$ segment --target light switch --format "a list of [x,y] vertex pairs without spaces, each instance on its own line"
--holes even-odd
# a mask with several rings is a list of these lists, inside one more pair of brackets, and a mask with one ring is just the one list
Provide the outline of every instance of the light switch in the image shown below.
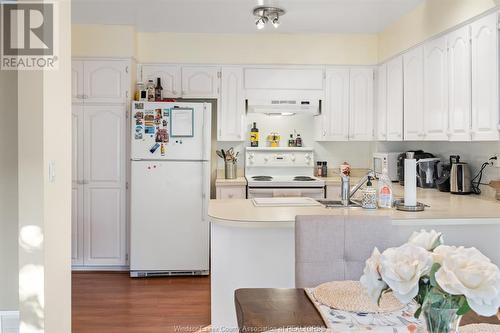
[[50,161],[48,167],[49,179],[49,183],[54,183],[55,181],[56,174],[55,171],[55,161]]

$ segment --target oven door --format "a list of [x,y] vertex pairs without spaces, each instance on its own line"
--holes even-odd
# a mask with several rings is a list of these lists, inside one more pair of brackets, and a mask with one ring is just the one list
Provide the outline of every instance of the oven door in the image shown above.
[[325,199],[325,187],[317,188],[254,188],[248,187],[248,199],[255,198],[278,197],[307,197],[315,199]]

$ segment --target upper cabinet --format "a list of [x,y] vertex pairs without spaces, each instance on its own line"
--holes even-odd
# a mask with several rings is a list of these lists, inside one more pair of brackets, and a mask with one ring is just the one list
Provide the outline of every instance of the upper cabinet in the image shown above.
[[448,74],[449,118],[449,131],[448,133],[450,141],[470,141],[471,97],[471,66],[470,33],[470,27],[466,26],[453,32],[448,35]]
[[387,138],[387,64],[383,64],[378,67],[377,71],[376,98],[376,114],[375,129],[376,127],[375,135],[377,140],[381,141],[385,141]]
[[83,82],[84,92],[83,92],[85,103],[106,103],[121,104],[127,102],[129,88],[130,76],[129,72],[130,62],[126,60],[85,60],[83,65],[84,69]]
[[325,101],[321,116],[319,117],[320,125],[317,132],[321,135],[316,139],[319,141],[347,141],[349,138],[349,92],[350,86],[349,81],[350,73],[349,69],[343,68],[334,69],[326,69],[326,82]]
[[363,68],[359,69],[350,69],[350,92],[349,115],[349,139],[355,141],[369,141],[373,139],[374,133],[373,117],[374,101],[373,97],[374,91],[374,70],[370,68]]
[[500,138],[499,133],[499,86],[498,80],[499,74],[498,61],[499,63],[498,38],[498,13],[494,13],[479,20],[471,24],[472,42],[472,115],[471,132],[472,140],[497,140]]
[[448,140],[448,92],[447,37],[445,36],[427,42],[424,46],[424,116],[425,140],[441,141]]
[[387,63],[387,141],[403,141],[403,58],[399,56]]
[[73,60],[72,63],[72,103],[82,103],[84,96],[84,61],[80,60]]
[[158,78],[160,78],[163,91],[162,90],[163,97],[168,98],[175,98],[181,96],[181,65],[146,65],[141,65],[141,75],[142,81],[145,85],[150,79],[156,84]]
[[324,88],[323,83],[323,68],[292,68],[274,67],[260,68],[245,68],[244,77],[244,89],[259,89],[282,90],[321,90]]
[[215,98],[219,97],[219,82],[220,84],[219,75],[220,77],[219,67],[215,66],[208,66],[204,67],[198,66],[186,66],[182,68],[182,97],[189,98]]
[[240,67],[222,67],[221,76],[221,87],[220,106],[218,114],[218,140],[223,141],[239,141],[243,140],[244,121],[245,111],[245,101],[243,89],[243,69]]
[[423,47],[418,47],[404,54],[404,139],[410,141],[423,140],[425,136],[424,129],[423,102],[424,74]]

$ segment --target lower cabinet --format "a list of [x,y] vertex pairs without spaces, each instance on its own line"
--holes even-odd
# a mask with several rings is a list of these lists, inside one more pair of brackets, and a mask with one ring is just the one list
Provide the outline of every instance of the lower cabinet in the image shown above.
[[73,142],[72,172],[73,176],[72,201],[72,262],[74,266],[122,266],[127,265],[126,229],[126,170],[125,166],[126,118],[126,109],[124,105],[87,106],[81,105],[74,105],[72,110]]
[[216,199],[246,199],[246,186],[241,186],[237,185],[239,186],[217,186],[216,189]]

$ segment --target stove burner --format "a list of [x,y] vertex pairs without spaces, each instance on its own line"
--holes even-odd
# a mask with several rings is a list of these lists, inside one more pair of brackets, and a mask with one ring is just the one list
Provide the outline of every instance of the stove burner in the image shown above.
[[252,179],[256,181],[271,181],[273,178],[270,176],[253,176]]
[[308,176],[297,176],[292,179],[295,181],[314,181],[315,179]]

